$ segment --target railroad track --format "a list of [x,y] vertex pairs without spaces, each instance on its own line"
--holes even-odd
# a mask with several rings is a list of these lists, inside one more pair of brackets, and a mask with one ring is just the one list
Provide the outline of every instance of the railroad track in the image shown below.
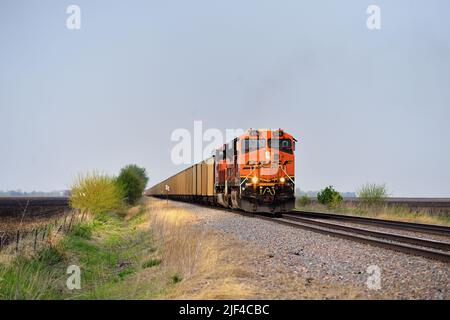
[[[351,227],[329,222],[319,221],[309,218],[300,217],[297,212],[284,214],[280,217],[273,217],[266,215],[256,214],[228,209],[224,210],[240,214],[246,216],[257,218],[314,232],[341,238],[400,252],[428,258],[448,263],[450,262],[450,242],[438,241],[417,237],[406,236],[394,233],[377,231],[356,227]],[[369,224],[384,227],[388,226],[397,229],[450,236],[450,233],[445,232],[447,227],[439,228],[442,226],[426,225],[413,223],[408,227],[409,223],[403,222],[397,225],[395,221],[366,218],[374,221]],[[441,232],[430,232],[430,229],[433,231],[439,230]],[[337,215],[336,220],[342,216]],[[431,227],[428,229],[423,226]]]
[[311,231],[368,244],[388,249],[410,254],[417,255],[445,262],[450,262],[450,242],[437,241],[418,237],[405,236],[393,233],[377,231],[357,227],[340,225],[335,223],[326,222],[297,216],[289,214],[285,214],[280,218],[269,218],[269,220],[286,225],[304,229]]
[[410,231],[433,234],[446,236],[450,236],[450,227],[437,225],[424,224],[418,223],[406,222],[364,217],[329,213],[306,211],[295,210],[289,214],[293,214],[306,217],[315,218],[335,220],[341,221],[354,222],[359,224],[363,224],[376,226],[386,228]]
[[[335,214],[295,211],[281,215],[281,217],[272,217],[272,216],[239,211],[221,207],[214,207],[215,209],[227,211],[232,213],[273,222],[336,237],[380,247],[387,249],[450,263],[450,242],[439,241],[427,239],[420,237],[407,236],[389,232],[371,230],[363,228],[338,224],[326,221],[320,221],[316,218],[325,219],[344,220],[350,222],[355,222],[358,224],[368,224],[389,229],[398,229],[423,233],[431,233],[450,237],[450,228],[443,226],[421,224],[351,216],[346,216]],[[211,205],[201,204],[196,203],[198,205],[211,208]]]

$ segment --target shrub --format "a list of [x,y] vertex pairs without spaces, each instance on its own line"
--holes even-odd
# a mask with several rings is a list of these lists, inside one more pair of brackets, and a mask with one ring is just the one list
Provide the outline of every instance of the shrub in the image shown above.
[[139,167],[135,165],[129,165],[123,168],[122,168],[119,176],[117,179],[117,183],[121,189],[122,189],[128,204],[134,204],[140,199],[148,181],[148,178],[145,169]]
[[371,205],[379,203],[383,201],[388,197],[388,193],[385,184],[382,184],[368,183],[364,185],[358,190],[357,195],[361,203],[369,205]]
[[182,279],[182,277],[177,273],[173,275],[172,275],[171,279],[173,284],[175,284],[181,281]]
[[331,204],[330,202],[328,205],[330,208],[334,208],[339,207],[343,200],[343,197],[339,194],[341,193],[335,192],[332,196]]
[[299,200],[299,202],[301,206],[305,206],[309,205],[311,201],[308,195],[304,194],[306,195],[301,196]]
[[317,195],[318,202],[324,205],[326,205],[330,207],[334,207],[339,206],[343,199],[341,195],[331,186],[329,186],[324,189],[320,191]]
[[83,176],[79,175],[71,189],[70,204],[72,208],[79,209],[83,211],[88,211],[96,215],[110,211],[119,209],[122,205],[123,193],[116,183],[114,179],[108,176],[100,174],[94,172],[94,173]]

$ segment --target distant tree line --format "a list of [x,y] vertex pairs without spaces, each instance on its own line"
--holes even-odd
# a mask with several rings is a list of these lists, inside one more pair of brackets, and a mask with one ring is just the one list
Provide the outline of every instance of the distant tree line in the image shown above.
[[51,192],[39,191],[33,191],[29,192],[23,191],[19,190],[0,191],[0,197],[12,197],[16,196],[21,197],[35,197],[46,196],[51,197],[68,196],[70,191],[66,190],[50,191]]
[[[317,194],[321,192],[322,191],[304,191],[298,188],[295,190],[296,196],[300,197],[305,195],[311,198],[317,198]],[[357,193],[355,192],[339,192],[342,197],[347,198],[355,198],[357,197]]]

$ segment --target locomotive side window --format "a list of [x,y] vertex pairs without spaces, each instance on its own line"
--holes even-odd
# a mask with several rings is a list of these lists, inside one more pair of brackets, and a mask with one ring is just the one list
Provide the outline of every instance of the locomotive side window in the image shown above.
[[225,158],[225,152],[221,150],[217,150],[216,153],[216,158],[218,161],[226,159]]
[[225,153],[226,153],[225,157],[227,161],[227,163],[231,163],[233,162],[233,158],[234,152],[233,143],[230,143],[226,145],[226,149]]
[[283,139],[282,141],[281,139],[280,147],[283,148],[291,148],[291,140],[287,139]]
[[248,139],[244,139],[241,144],[242,148],[242,153],[247,153],[249,149],[249,141]]
[[258,142],[258,149],[265,148],[266,146],[266,140],[264,139],[259,139]]

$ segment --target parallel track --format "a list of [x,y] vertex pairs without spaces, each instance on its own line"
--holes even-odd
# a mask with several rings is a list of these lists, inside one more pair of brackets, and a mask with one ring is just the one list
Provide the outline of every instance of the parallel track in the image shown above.
[[282,224],[305,229],[311,231],[338,237],[354,241],[365,243],[376,246],[405,253],[417,255],[438,260],[445,262],[450,262],[450,243],[446,242],[436,241],[422,238],[405,236],[392,233],[383,232],[354,227],[345,226],[327,222],[317,221],[311,219],[301,218],[287,214],[279,218],[274,218],[269,220]]
[[283,218],[304,223],[309,224],[315,225],[320,227],[331,228],[335,230],[341,230],[341,231],[359,234],[387,240],[396,241],[415,245],[423,247],[434,248],[434,249],[450,251],[450,242],[444,242],[427,239],[423,238],[406,236],[392,233],[370,230],[362,228],[342,225],[328,222],[319,221],[307,218],[298,217],[298,216],[284,214]]
[[296,210],[289,213],[290,214],[312,218],[328,219],[346,221],[351,222],[355,222],[359,224],[373,225],[386,228],[402,230],[412,231],[439,235],[450,236],[450,227],[445,226],[425,224],[408,222],[388,220],[356,216],[328,213]]
[[[361,228],[351,227],[309,219],[299,217],[292,213],[284,214],[280,217],[274,217],[222,208],[227,211],[265,220],[306,230],[371,245],[395,251],[424,257],[444,262],[450,263],[450,243],[431,240],[422,238],[405,236],[393,233],[375,231]],[[408,223],[405,222],[399,227],[395,229],[410,230],[412,229],[406,229]],[[385,222],[392,222],[387,220],[375,219],[374,220]],[[382,223],[377,226],[386,227]],[[414,231],[418,232],[418,230],[411,227]]]
[[[306,230],[375,246],[387,249],[450,263],[450,243],[415,237],[406,236],[393,233],[370,230],[357,227],[352,227],[311,219],[311,213],[314,217],[322,219],[326,218],[330,219],[351,221],[360,224],[368,224],[391,229],[391,228],[418,232],[423,233],[429,233],[450,236],[450,228],[442,226],[384,220],[334,214],[296,211],[284,214],[280,217],[274,217],[258,214],[239,211],[221,207],[214,207],[217,209],[239,214],[244,216],[256,218]],[[212,205],[203,205],[199,205],[210,207]],[[303,216],[309,216],[309,218],[301,217]]]

